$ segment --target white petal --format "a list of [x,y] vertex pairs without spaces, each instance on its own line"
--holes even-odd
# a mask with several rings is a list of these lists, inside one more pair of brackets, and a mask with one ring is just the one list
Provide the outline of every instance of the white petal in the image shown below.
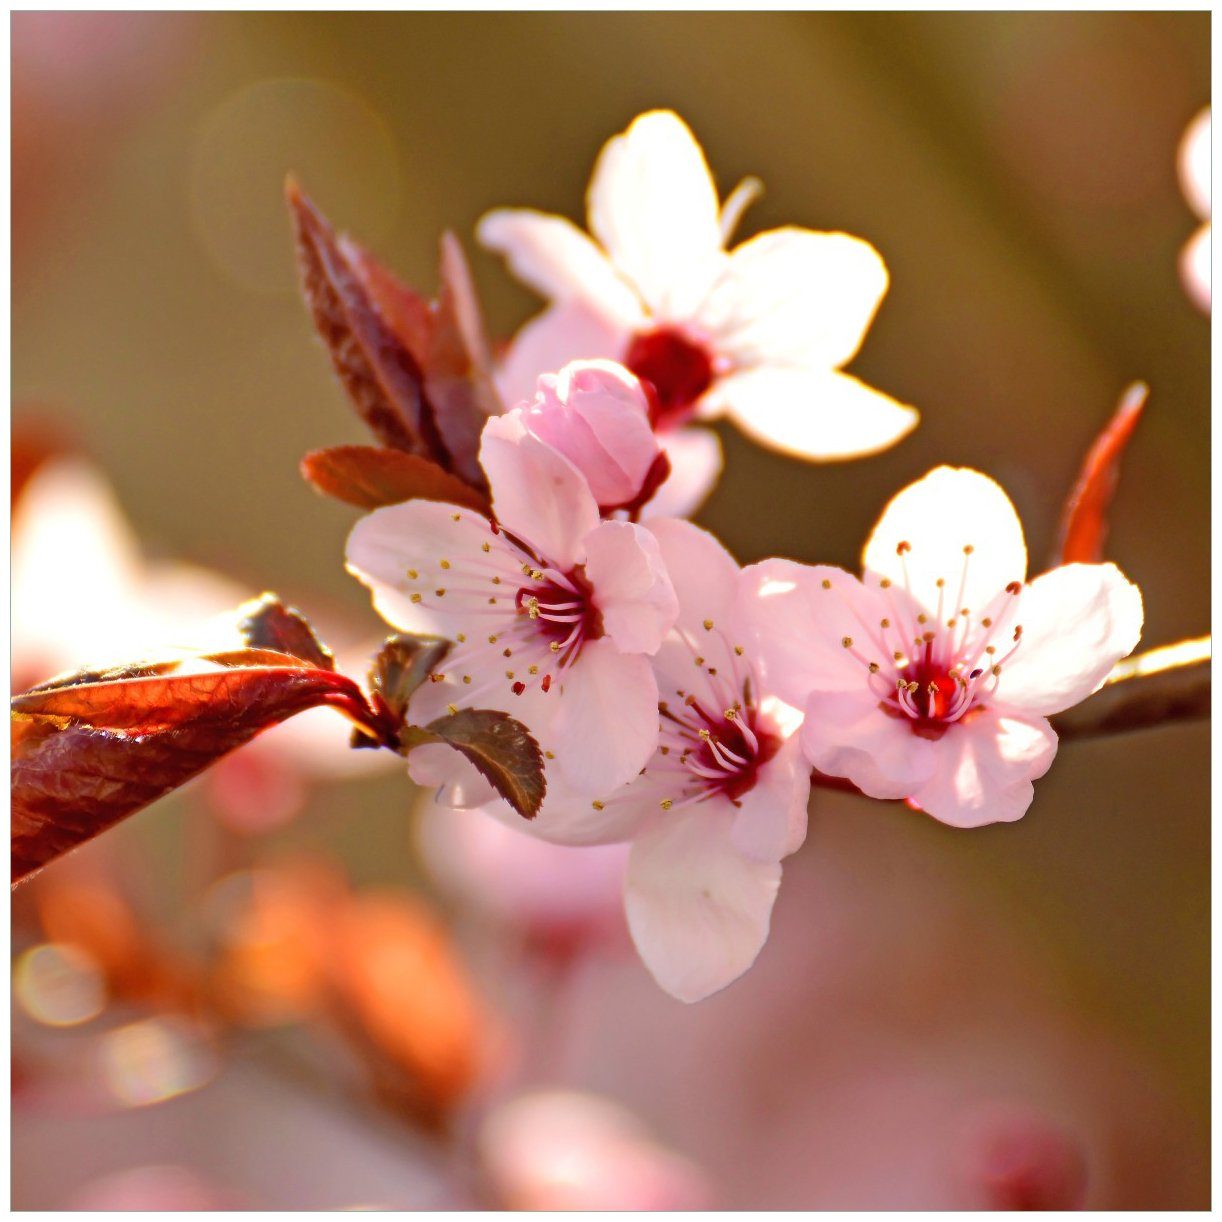
[[512,273],[551,302],[581,301],[594,308],[595,312],[629,327],[635,327],[642,316],[639,302],[605,255],[588,236],[564,218],[527,209],[500,209],[484,215],[476,228],[476,238],[485,248],[504,256]]
[[716,433],[703,428],[683,428],[660,435],[660,439],[671,464],[671,473],[645,507],[641,515],[645,518],[686,517],[698,510],[717,481],[723,466],[721,443]]
[[593,587],[593,602],[600,613],[607,636],[622,653],[655,653],[678,615],[679,604],[657,541],[647,530],[627,522],[606,521],[585,537],[586,574]]
[[553,304],[522,326],[497,366],[495,377],[498,394],[507,408],[533,398],[539,375],[557,372],[570,362],[579,359],[617,359],[625,355],[631,331],[584,302],[573,300]]
[[831,566],[812,566],[772,558],[743,570],[743,620],[759,656],[767,688],[798,709],[804,707],[809,693],[814,690],[858,692],[868,690],[868,663],[875,660],[886,668],[891,651],[881,636],[880,620],[891,615],[891,608],[879,592],[869,589],[849,573]]
[[[460,566],[465,557],[480,556],[482,544],[488,542],[496,554],[509,546],[492,532],[490,523],[477,512],[444,503],[418,500],[376,509],[358,521],[347,539],[346,560],[348,570],[371,589],[375,608],[392,625],[408,632],[434,632],[453,638],[458,632],[477,631],[486,623],[486,599],[481,595],[449,590],[439,599],[434,590],[443,589],[457,576],[456,568],[442,569],[441,561]],[[506,602],[507,614],[512,618],[512,608]]]
[[717,337],[717,348],[741,365],[788,364],[823,372],[847,364],[858,350],[889,284],[884,261],[869,243],[842,233],[823,233],[792,227],[763,233],[734,249],[716,285],[699,312],[699,321]]
[[639,116],[624,133],[609,140],[599,156],[587,196],[590,230],[606,250],[618,271],[630,280],[652,312],[664,319],[679,320],[686,316],[703,297],[722,260],[717,192],[702,152],[687,126],[672,112],[656,111]]
[[979,710],[952,726],[936,744],[936,767],[928,781],[910,795],[923,810],[943,822],[958,827],[975,827],[997,822],[1009,822],[1023,817],[1033,798],[1032,782],[1046,773],[1056,755],[1057,737],[1045,719],[1012,717],[989,710]]
[[1189,203],[1201,219],[1208,220],[1211,214],[1211,107],[1206,107],[1197,114],[1187,129],[1180,143],[1177,158],[1181,186]]
[[713,405],[729,413],[744,432],[762,445],[811,461],[832,461],[872,454],[893,445],[914,428],[919,418],[918,412],[846,374],[777,366],[764,366],[731,375],[717,383],[705,398]]
[[[408,756],[408,771],[414,783],[426,789],[437,789],[436,802],[441,805],[464,810],[482,806],[497,799],[497,795],[493,787],[461,752],[442,744],[424,744],[415,748]],[[521,816],[513,813],[520,820]]]
[[620,843],[630,839],[659,813],[658,802],[652,788],[630,784],[595,800],[588,791],[578,790],[567,784],[561,770],[549,764],[547,775],[547,792],[542,806],[534,819],[526,822],[504,802],[491,804],[485,809],[502,822],[538,838],[555,844],[588,846]]
[[863,689],[857,692],[813,692],[807,701],[800,735],[805,754],[813,767],[829,775],[848,779],[868,796],[885,799],[909,797],[933,775],[941,742],[932,742],[912,732],[912,724],[906,717],[889,715],[880,709],[878,697]]
[[807,827],[807,809],[810,792],[810,769],[796,734],[783,743],[775,756],[760,769],[755,786],[741,797],[733,823],[731,836],[734,847],[746,856],[762,861],[776,861],[796,851],[804,843]]
[[[1023,582],[1026,572],[1026,551],[1019,517],[1005,492],[991,479],[972,469],[939,467],[898,493],[887,505],[863,552],[863,567],[876,578],[890,578],[898,588],[906,588],[929,612],[937,612],[940,598],[947,618],[966,607],[974,616],[981,616],[987,604],[1012,582]],[[907,552],[900,554],[901,544],[908,544]]]
[[489,419],[483,430],[479,460],[488,477],[497,519],[504,527],[537,549],[544,559],[567,570],[580,561],[583,538],[600,523],[599,509],[582,475],[567,459],[530,433],[519,416],[512,414]]
[[1002,707],[1048,716],[1068,708],[1100,688],[1115,663],[1130,653],[1140,640],[1143,617],[1141,593],[1113,564],[1072,564],[1056,568],[1035,579],[1021,595],[1013,620],[1022,626],[1022,635],[1012,656],[1003,664],[994,703]]
[[1181,250],[1179,264],[1181,277],[1186,291],[1195,305],[1206,314],[1211,312],[1212,290],[1211,286],[1212,266],[1212,225],[1204,225],[1197,230]]
[[638,654],[621,654],[611,640],[603,637],[584,646],[576,662],[564,673],[562,699],[552,725],[556,763],[566,783],[579,793],[597,796],[611,792],[635,777],[651,758],[658,744],[657,685],[648,657]]
[[625,905],[631,934],[643,961],[662,988],[683,1002],[696,1002],[725,987],[752,965],[766,941],[772,908],[781,878],[780,863],[756,861],[736,851],[731,840],[733,808],[727,803],[714,801],[669,814],[632,844],[626,879]]

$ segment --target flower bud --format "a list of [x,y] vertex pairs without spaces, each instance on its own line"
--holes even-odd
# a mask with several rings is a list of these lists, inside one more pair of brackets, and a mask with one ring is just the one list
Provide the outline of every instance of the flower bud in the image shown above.
[[528,431],[562,454],[583,474],[603,514],[616,509],[637,509],[648,500],[669,471],[669,463],[651,427],[648,395],[637,378],[625,368],[611,361],[594,360],[571,362],[558,373],[539,377],[535,398],[516,407]]

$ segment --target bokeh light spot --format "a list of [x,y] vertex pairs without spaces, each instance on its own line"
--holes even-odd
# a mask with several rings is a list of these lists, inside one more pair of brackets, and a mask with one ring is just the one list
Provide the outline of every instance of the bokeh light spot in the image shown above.
[[108,1032],[101,1042],[101,1063],[104,1080],[115,1098],[124,1105],[136,1107],[160,1103],[199,1088],[211,1080],[217,1069],[216,1057],[197,1032],[185,1022],[168,1018],[149,1018]]
[[100,1013],[106,1003],[106,991],[102,974],[93,959],[84,952],[72,946],[46,942],[27,951],[19,959],[14,969],[13,988],[18,1003],[30,1017],[43,1024],[59,1027],[73,1026],[90,1020]]

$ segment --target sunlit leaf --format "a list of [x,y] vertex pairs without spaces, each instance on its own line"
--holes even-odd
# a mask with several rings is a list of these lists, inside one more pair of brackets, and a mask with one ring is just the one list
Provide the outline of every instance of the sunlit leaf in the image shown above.
[[318,491],[360,508],[370,509],[418,498],[459,504],[487,514],[487,499],[470,486],[427,459],[397,450],[350,445],[334,447],[309,453],[301,461],[302,474]]
[[385,323],[347,257],[339,247],[335,233],[291,178],[285,190],[295,229],[303,292],[338,376],[361,417],[384,445],[432,458],[447,466],[449,457],[435,427],[430,408],[424,395],[422,370],[410,350]]
[[326,670],[335,670],[334,656],[318,639],[305,617],[298,610],[285,606],[273,593],[265,593],[239,608],[239,630],[250,647],[280,652]]
[[1118,483],[1120,461],[1145,407],[1150,388],[1138,381],[1126,389],[1114,414],[1089,451],[1065,506],[1061,525],[1058,563],[1095,563],[1101,561],[1108,530],[1108,511]]
[[[12,879],[16,882],[179,786],[263,730],[305,710],[330,705],[361,725],[372,726],[377,720],[357,685],[344,676],[268,650],[247,650],[211,656],[209,670],[192,669],[61,685],[23,693],[12,698]],[[387,733],[376,726],[370,733]]]

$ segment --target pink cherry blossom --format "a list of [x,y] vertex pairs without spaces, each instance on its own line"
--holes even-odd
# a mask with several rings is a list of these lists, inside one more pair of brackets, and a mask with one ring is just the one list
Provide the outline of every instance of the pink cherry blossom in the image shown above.
[[620,508],[635,512],[651,498],[670,467],[650,424],[650,400],[638,379],[620,365],[607,361],[581,361],[568,364],[558,373],[540,375],[534,398],[515,409],[528,431],[565,456],[583,474],[604,516]]
[[783,698],[805,710],[801,744],[814,768],[849,780],[870,797],[906,799],[945,823],[966,827],[1021,818],[1033,798],[1032,782],[1048,771],[1058,742],[1047,718],[1098,690],[1117,661],[1133,649],[1141,636],[1141,593],[1111,564],[1062,565],[1024,585],[1027,561],[1023,532],[1013,506],[997,484],[973,470],[939,467],[897,495],[886,508],[865,548],[862,581],[837,568],[770,559],[746,570],[757,600],[756,630],[768,680]]
[[654,719],[656,750],[630,783],[591,799],[552,779],[540,813],[527,825],[502,802],[489,803],[488,811],[537,836],[563,844],[600,844],[631,840],[625,884],[625,904],[630,931],[639,954],[660,985],[679,1000],[697,1001],[726,986],[751,966],[765,942],[781,875],[781,860],[800,846],[805,836],[810,774],[795,731],[800,717],[763,687],[750,651],[741,609],[742,572],[714,537],[687,522],[664,519],[648,525],[679,596],[679,618],[653,658],[659,701]]
[[[680,426],[727,413],[756,441],[816,461],[847,458],[886,448],[915,425],[917,413],[841,371],[857,352],[888,285],[887,271],[877,251],[857,237],[788,227],[761,234],[727,252],[725,248],[739,218],[758,187],[753,181],[740,186],[720,208],[716,188],[700,147],[682,120],[668,110],[644,113],[602,149],[587,196],[590,238],[565,219],[526,209],[495,210],[481,220],[477,236],[483,245],[503,255],[514,273],[551,303],[521,330],[500,368],[500,385],[510,403],[528,393],[537,375],[581,356],[616,359],[657,389],[658,429],[666,437],[689,438],[700,433]],[[691,511],[719,471],[720,459],[706,435],[701,452],[671,455],[672,465],[687,487],[670,512]]]
[[[520,411],[489,420],[482,435],[480,460],[490,482],[496,523],[469,509],[423,500],[377,509],[356,524],[347,546],[348,569],[372,589],[375,606],[388,622],[407,631],[438,632],[456,643],[440,674],[414,696],[410,716],[422,723],[451,705],[500,709],[524,722],[553,757],[549,769],[579,792],[595,793],[620,785],[635,775],[655,751],[657,688],[650,661],[677,615],[677,601],[655,540],[643,528],[624,521],[601,521],[597,502],[578,467],[530,431]],[[445,747],[422,747],[413,753],[412,774],[421,783],[445,785],[444,799],[463,805],[487,799],[488,789],[469,764]]]
[[1211,256],[1212,238],[1211,215],[1211,107],[1206,107],[1197,114],[1185,133],[1178,150],[1178,167],[1181,186],[1188,203],[1203,223],[1184,246],[1180,258],[1180,270],[1185,289],[1195,304],[1207,314],[1211,312]]

